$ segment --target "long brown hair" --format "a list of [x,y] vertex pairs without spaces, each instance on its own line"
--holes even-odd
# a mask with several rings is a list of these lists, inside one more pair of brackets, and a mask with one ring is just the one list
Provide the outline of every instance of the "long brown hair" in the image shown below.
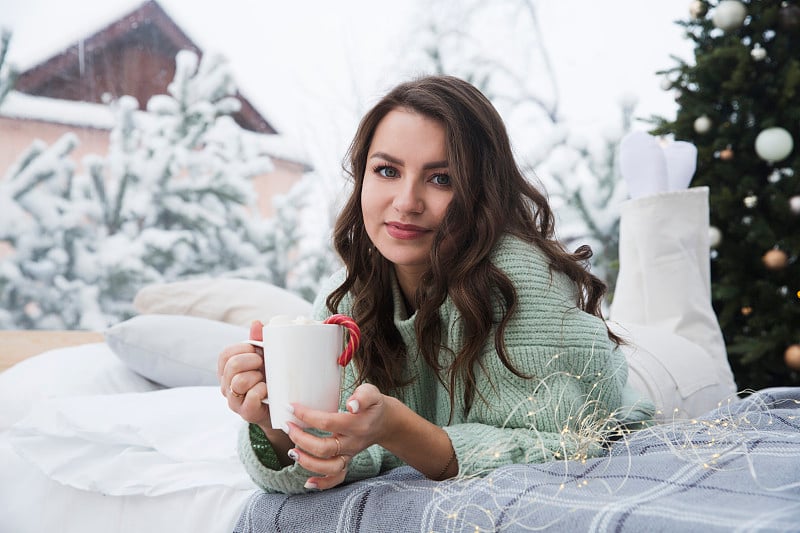
[[[503,234],[512,234],[538,247],[548,258],[551,269],[565,273],[578,287],[575,306],[601,318],[600,303],[607,286],[585,268],[592,251],[586,245],[569,254],[554,237],[554,216],[545,196],[525,179],[515,161],[503,121],[488,99],[471,84],[451,76],[429,76],[401,84],[388,93],[363,117],[348,151],[347,171],[354,181],[354,189],[335,224],[334,245],[348,270],[345,281],[327,297],[327,305],[333,313],[349,292],[353,299],[352,315],[362,330],[362,343],[355,357],[360,382],[369,381],[385,393],[402,393],[406,351],[401,336],[393,322],[392,264],[373,248],[362,220],[361,193],[371,140],[379,123],[392,109],[405,108],[439,122],[445,129],[447,160],[454,195],[432,244],[429,270],[422,277],[413,303],[417,311],[415,331],[421,354],[448,389],[452,414],[456,380],[464,379],[466,408],[472,405],[475,387],[475,368],[493,326],[497,326],[494,343],[499,358],[510,371],[524,378],[508,358],[503,341],[505,328],[517,305],[517,294],[509,278],[489,261],[493,249]],[[464,343],[447,370],[440,364],[441,328],[439,309],[449,294],[461,315],[465,332]],[[498,294],[505,310],[498,324],[489,323]],[[620,340],[609,331],[609,337],[617,344]]]

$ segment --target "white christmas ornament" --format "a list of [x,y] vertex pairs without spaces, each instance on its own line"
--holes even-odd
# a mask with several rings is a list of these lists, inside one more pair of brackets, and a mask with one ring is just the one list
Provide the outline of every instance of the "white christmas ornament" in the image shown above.
[[755,141],[755,150],[759,157],[769,162],[776,162],[785,159],[791,152],[793,148],[793,139],[790,133],[785,129],[778,127],[774,127],[765,129],[759,133]]
[[789,203],[790,209],[791,210],[793,214],[800,214],[800,196],[794,196],[789,199]]
[[712,21],[714,26],[724,31],[728,31],[733,30],[741,26],[747,15],[746,7],[742,3],[737,0],[723,0],[717,6],[712,15]]
[[765,49],[757,45],[751,50],[751,57],[756,61],[761,61],[765,59],[767,55],[767,53]]
[[748,195],[750,196],[745,197],[743,202],[746,207],[751,209],[757,206],[758,200],[757,196],[753,195]]
[[672,86],[672,81],[667,76],[663,76],[665,77],[662,77],[660,82],[660,86],[662,90],[669,90]]
[[722,239],[722,233],[718,228],[714,226],[709,226],[709,240],[711,248],[716,248],[721,243]]
[[706,115],[702,115],[695,120],[693,125],[696,132],[702,134],[707,133],[711,129],[712,123],[711,119]]

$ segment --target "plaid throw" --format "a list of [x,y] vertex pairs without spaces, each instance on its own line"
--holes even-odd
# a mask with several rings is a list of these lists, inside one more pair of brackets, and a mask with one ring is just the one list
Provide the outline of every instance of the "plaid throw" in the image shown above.
[[607,456],[581,462],[565,461],[531,465],[515,465],[499,468],[481,478],[459,479],[436,483],[408,467],[398,468],[379,477],[321,492],[290,496],[259,493],[251,499],[239,519],[235,532],[393,532],[402,531],[437,532],[553,531],[698,531],[702,533],[740,531],[800,531],[800,388],[779,388],[762,390],[741,401],[726,404],[698,419],[677,421],[637,432],[615,443]]

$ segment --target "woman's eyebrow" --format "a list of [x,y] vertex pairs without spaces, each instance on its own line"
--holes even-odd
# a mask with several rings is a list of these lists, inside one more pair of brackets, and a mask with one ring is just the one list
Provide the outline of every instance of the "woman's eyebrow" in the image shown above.
[[[374,152],[370,157],[370,159],[378,158],[379,159],[383,159],[393,164],[400,166],[405,166],[403,161],[384,152]],[[445,159],[441,161],[436,161],[427,163],[423,165],[423,170],[436,169],[442,169],[448,167],[448,163]]]

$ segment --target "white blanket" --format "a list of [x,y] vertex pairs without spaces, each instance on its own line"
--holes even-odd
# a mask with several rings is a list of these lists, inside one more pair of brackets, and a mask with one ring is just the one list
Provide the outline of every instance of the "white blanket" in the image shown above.
[[236,489],[255,489],[254,485],[244,471],[236,455],[236,436],[241,420],[229,410],[217,387],[187,387],[148,392],[108,395],[77,396],[49,399],[36,404],[26,418],[14,425],[8,432],[9,441],[17,453],[32,463],[48,477],[68,486],[109,495],[127,495],[140,494],[152,496],[201,487],[220,485]]

